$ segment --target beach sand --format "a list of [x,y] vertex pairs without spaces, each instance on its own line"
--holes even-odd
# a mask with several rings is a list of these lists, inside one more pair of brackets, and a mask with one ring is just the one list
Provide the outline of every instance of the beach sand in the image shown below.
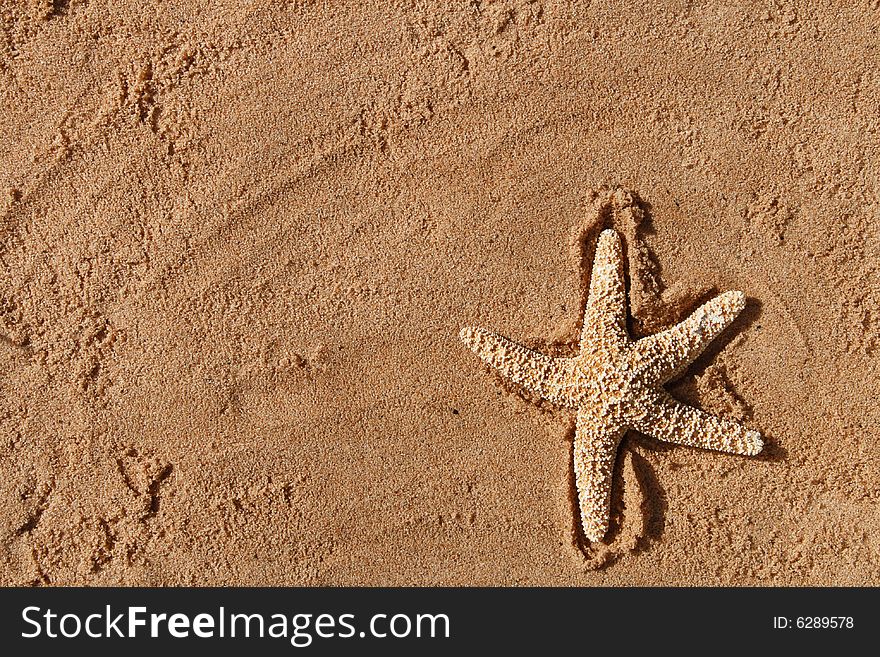
[[[0,61],[0,581],[6,585],[821,585],[880,584],[880,373],[880,49],[880,2],[565,2],[110,2],[71,0],[3,3]],[[571,473],[572,413],[526,399],[487,371],[457,337],[462,326],[483,326],[551,353],[565,353],[577,341],[589,266],[579,245],[593,245],[604,223],[619,229],[628,255],[633,334],[648,335],[681,320],[715,292],[743,290],[749,302],[741,317],[669,390],[679,399],[761,431],[769,444],[753,459],[667,445],[630,433],[623,441],[615,475],[612,528],[604,544],[579,545]],[[596,215],[596,202],[615,194],[633,209],[617,218]]]

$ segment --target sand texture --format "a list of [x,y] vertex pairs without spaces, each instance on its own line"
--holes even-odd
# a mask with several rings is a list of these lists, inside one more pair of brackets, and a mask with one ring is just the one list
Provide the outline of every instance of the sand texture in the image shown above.
[[[0,8],[0,579],[3,585],[353,584],[756,585],[880,584],[880,47],[880,2],[676,1],[504,2],[138,2],[10,0]],[[767,444],[759,456],[726,455],[625,434],[614,469],[610,527],[604,543],[579,542],[572,464],[575,412],[539,402],[483,367],[457,337],[463,326],[482,326],[553,357],[576,354],[596,239],[604,227],[619,231],[625,253],[633,338],[664,331],[724,290],[743,290],[747,307],[668,390],[675,398],[760,432]]]

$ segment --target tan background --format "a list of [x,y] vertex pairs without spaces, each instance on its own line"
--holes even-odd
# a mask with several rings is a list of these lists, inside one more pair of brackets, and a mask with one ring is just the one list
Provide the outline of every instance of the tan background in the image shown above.
[[[878,353],[880,349],[879,2],[379,2],[70,2],[3,2],[0,46],[0,581],[6,584],[876,584],[880,582]],[[664,446],[631,435],[622,446],[611,544],[580,551],[574,543],[569,468],[572,415],[535,406],[504,389],[456,339],[461,325],[481,324],[520,340],[564,343],[576,337],[581,308],[581,265],[572,244],[600,227],[589,212],[591,189],[620,184],[638,195],[648,216],[639,228],[621,226],[633,265],[634,330],[656,330],[685,315],[714,290],[743,289],[751,299],[742,319],[672,390],[678,397],[761,430],[771,443],[764,458],[750,459]]]

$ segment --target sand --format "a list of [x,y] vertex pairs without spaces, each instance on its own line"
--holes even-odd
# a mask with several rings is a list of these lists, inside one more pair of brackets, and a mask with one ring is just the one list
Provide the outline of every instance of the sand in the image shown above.
[[[68,1],[3,3],[0,62],[0,583],[7,585],[410,585],[807,585],[880,584],[880,404],[880,133],[879,3],[681,2],[131,2]],[[591,243],[607,221],[621,232],[628,254],[633,333],[642,336],[672,325],[717,291],[743,289],[748,308],[724,336],[670,388],[675,397],[763,432],[769,446],[754,459],[664,445],[631,433],[624,439],[615,477],[612,528],[605,544],[579,545],[571,480],[572,414],[524,399],[486,371],[457,338],[461,326],[479,325],[557,354],[577,342],[586,274],[579,243]],[[637,212],[624,222],[592,213],[597,197],[615,188],[629,195]]]

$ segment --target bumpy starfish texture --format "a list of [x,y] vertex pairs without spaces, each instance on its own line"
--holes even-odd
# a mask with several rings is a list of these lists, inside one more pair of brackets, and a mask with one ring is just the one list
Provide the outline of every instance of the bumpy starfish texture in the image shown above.
[[732,420],[716,417],[673,399],[661,385],[681,374],[745,307],[744,293],[729,290],[706,303],[680,324],[659,333],[635,341],[630,337],[626,328],[627,304],[621,245],[615,230],[603,230],[597,244],[578,356],[567,358],[549,357],[482,328],[462,328],[459,338],[485,362],[509,380],[555,404],[577,410],[573,461],[582,529],[587,540],[602,541],[609,526],[612,473],[618,447],[625,432],[632,429],[661,441],[743,455],[756,455],[764,448],[760,434]]

